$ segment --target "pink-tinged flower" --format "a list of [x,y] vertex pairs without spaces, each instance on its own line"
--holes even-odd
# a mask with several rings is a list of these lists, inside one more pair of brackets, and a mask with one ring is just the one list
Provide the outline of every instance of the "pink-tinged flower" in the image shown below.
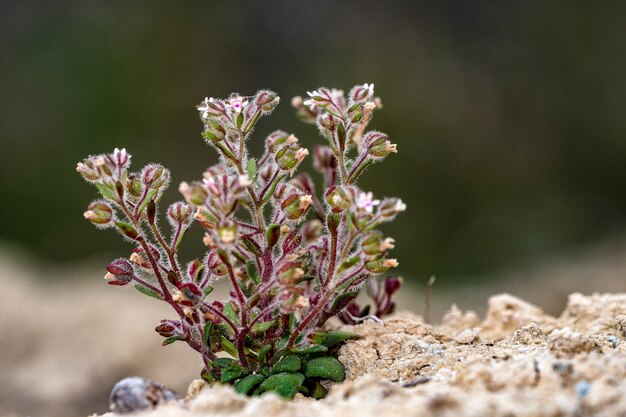
[[240,113],[243,109],[248,103],[248,100],[244,101],[242,97],[237,96],[230,99],[229,98],[228,105],[227,105],[230,110],[235,112],[236,113]]
[[401,199],[398,199],[394,207],[395,211],[397,212],[401,212],[405,211],[407,206],[403,203]]
[[112,158],[117,167],[122,168],[126,168],[130,159],[131,155],[128,154],[125,148],[120,149],[116,148],[115,147],[113,154],[112,153]]
[[308,107],[312,110],[315,108],[316,102],[317,101],[319,101],[322,97],[321,93],[317,90],[312,90],[314,91],[307,91],[307,94],[310,98],[301,103]]
[[367,90],[367,96],[370,97],[373,95],[374,91],[374,85],[373,83],[367,84],[369,83],[365,83],[364,85],[363,83],[363,88]]
[[375,206],[380,205],[380,200],[374,200],[372,192],[361,192],[358,196],[356,202],[357,207],[364,210],[368,213],[372,213]]
[[220,190],[216,183],[215,179],[213,177],[203,178],[203,184],[206,190],[210,193],[216,195],[220,195]]
[[208,117],[210,109],[209,104],[214,102],[214,99],[212,98],[205,97],[204,104],[204,106],[198,106],[197,109],[202,112],[202,117],[206,119]]

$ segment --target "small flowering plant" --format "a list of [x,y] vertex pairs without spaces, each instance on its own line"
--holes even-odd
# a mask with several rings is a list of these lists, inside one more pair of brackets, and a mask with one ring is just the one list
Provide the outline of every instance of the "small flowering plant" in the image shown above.
[[[294,174],[309,153],[294,135],[276,130],[265,139],[265,152],[257,159],[249,155],[246,144],[258,120],[278,106],[279,96],[265,89],[248,98],[233,94],[225,99],[206,98],[197,108],[204,127],[202,136],[219,154],[220,162],[204,171],[202,181],[182,182],[179,189],[184,199],[169,206],[164,213],[172,233],[165,234],[159,224],[158,205],[170,179],[170,172],[160,164],[149,164],[138,172],[130,171],[131,156],[123,149],[87,158],[76,167],[84,179],[96,186],[102,198],[91,203],[83,216],[99,228],[114,228],[135,247],[129,257],[115,260],[106,267],[108,284],[118,286],[131,285],[144,294],[170,304],[178,318],[162,320],[155,329],[164,338],[163,345],[183,340],[201,355],[204,362],[203,379],[233,384],[238,392],[251,395],[272,391],[289,398],[299,392],[319,399],[327,393],[323,380],[342,381],[345,377],[344,368],[334,355],[339,345],[355,334],[325,330],[323,326],[333,315],[350,324],[370,316],[368,307],[363,309],[353,303],[361,288],[367,284],[377,316],[393,311],[392,297],[402,282],[398,277],[376,278],[399,264],[387,255],[395,243],[376,229],[381,224],[392,220],[407,207],[397,198],[377,199],[356,184],[366,167],[396,152],[396,147],[381,131],[364,132],[375,110],[382,107],[370,83],[354,87],[346,97],[342,91],[320,88],[309,93],[306,102],[297,96],[291,101],[300,119],[316,125],[327,143],[313,148],[313,168],[323,175],[324,190],[319,196],[308,173]],[[194,221],[204,229],[205,255],[183,264],[177,254],[183,237]],[[210,294],[218,280],[227,280],[230,285],[230,300],[211,300]]]

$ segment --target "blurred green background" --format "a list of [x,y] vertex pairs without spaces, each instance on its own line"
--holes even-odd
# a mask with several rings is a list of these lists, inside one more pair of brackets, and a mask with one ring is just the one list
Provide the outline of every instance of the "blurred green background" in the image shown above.
[[[87,155],[125,146],[133,155],[134,167],[156,160],[172,168],[174,183],[195,178],[217,159],[200,138],[201,127],[194,106],[205,96],[224,96],[234,91],[250,95],[260,88],[272,88],[284,99],[276,112],[260,123],[252,146],[259,151],[265,134],[278,128],[293,132],[310,148],[319,139],[314,128],[296,121],[288,100],[320,85],[348,89],[356,83],[373,82],[386,107],[376,115],[371,127],[388,133],[401,151],[369,171],[361,184],[379,195],[397,195],[407,202],[409,210],[385,230],[397,240],[396,254],[406,275],[423,279],[433,272],[450,282],[510,267],[624,233],[626,221],[626,2],[548,1],[468,2],[368,1],[194,1],[110,2],[46,0],[1,3],[0,32],[1,139],[0,166],[0,240],[24,248],[40,259],[61,263],[96,255],[124,255],[128,250],[114,233],[97,233],[80,215],[96,192],[75,173],[75,163]],[[186,243],[189,256],[197,255],[201,244]],[[168,194],[169,201],[179,198],[175,185]]]

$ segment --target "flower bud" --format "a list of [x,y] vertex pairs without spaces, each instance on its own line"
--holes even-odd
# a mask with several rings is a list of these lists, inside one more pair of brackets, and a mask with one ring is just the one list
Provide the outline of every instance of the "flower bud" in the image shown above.
[[175,336],[179,336],[183,334],[182,329],[181,323],[176,320],[162,320],[157,327],[156,325],[155,331],[160,335],[167,338]]
[[363,137],[362,142],[363,146],[367,149],[368,154],[375,159],[379,159],[385,157],[391,153],[397,153],[397,145],[393,144],[388,140],[388,136],[385,134],[377,131],[373,131],[368,133]]
[[164,185],[169,179],[169,171],[165,169],[162,165],[158,164],[150,164],[143,168],[141,176],[143,184],[147,187],[154,188],[158,188]]
[[383,220],[389,221],[393,219],[397,214],[406,210],[406,204],[403,203],[401,199],[397,198],[388,198],[383,200],[380,206],[380,214]]
[[364,254],[371,256],[376,256],[381,254],[382,233],[375,231],[366,236],[361,242],[361,248]]
[[124,148],[121,149],[115,148],[113,153],[110,156],[110,157],[114,164],[118,169],[126,169],[130,165],[130,161],[131,155],[127,153],[126,149]]
[[175,202],[169,206],[167,213],[168,219],[172,225],[177,226],[175,225],[182,224],[187,225],[191,222],[192,216],[191,218],[192,208],[188,204],[181,202]]
[[98,200],[91,203],[88,207],[87,211],[84,212],[84,217],[96,226],[106,228],[114,226],[114,214],[113,209],[110,204],[102,200]]
[[128,175],[125,182],[125,187],[129,194],[135,197],[139,197],[142,195],[143,187],[142,183],[140,179],[136,174],[133,173]]
[[331,209],[335,213],[340,213],[350,207],[351,203],[351,198],[350,194],[351,188],[339,186],[333,186],[327,190],[326,195],[326,199]]
[[267,113],[272,111],[280,103],[280,99],[275,92],[269,91],[263,90],[265,91],[259,91],[255,97],[255,101],[256,105],[260,108],[262,112]]
[[130,262],[124,259],[117,259],[108,265],[105,269],[109,272],[105,277],[105,279],[109,280],[109,284],[112,285],[122,286],[127,284],[132,281],[134,274],[134,270]]
[[265,140],[265,145],[266,149],[269,153],[273,153],[281,146],[285,144],[296,143],[298,142],[297,138],[293,135],[291,135],[281,130],[276,130],[268,135]]
[[[132,252],[129,258],[131,262],[140,267],[148,271],[152,271],[152,266],[147,255],[142,247],[136,247]],[[153,259],[158,263],[161,257],[161,253],[153,246],[149,244],[149,249]]]
[[84,179],[89,182],[94,182],[101,178],[100,173],[94,160],[91,156],[90,158],[85,159],[77,164],[76,171],[79,172]]
[[373,96],[374,90],[374,84],[366,83],[362,85],[358,85],[352,88],[350,92],[350,100],[356,103],[363,102],[367,100]]
[[226,135],[226,131],[224,127],[221,123],[214,119],[211,119],[206,122],[205,126],[205,130],[203,131],[202,136],[207,140],[213,142],[219,142],[223,140]]
[[219,276],[223,276],[227,274],[228,270],[226,266],[218,256],[216,251],[212,251],[209,255],[206,262],[207,267],[212,274]]
[[281,169],[285,171],[293,171],[299,164],[303,160],[305,156],[309,154],[308,150],[304,148],[296,147],[298,146],[287,145],[282,148],[276,153],[275,160]]
[[312,195],[307,195],[291,194],[284,199],[281,204],[281,208],[289,220],[297,220],[303,217],[307,212],[309,208],[312,203]]
[[208,196],[208,194],[204,187],[198,183],[192,183],[191,185],[185,182],[181,182],[179,186],[179,191],[183,196],[188,203],[194,206],[199,206],[204,204]]
[[370,272],[374,274],[379,274],[383,273],[387,271],[391,268],[396,268],[399,264],[396,259],[385,259],[382,255],[378,258],[370,261],[365,264],[365,269]]

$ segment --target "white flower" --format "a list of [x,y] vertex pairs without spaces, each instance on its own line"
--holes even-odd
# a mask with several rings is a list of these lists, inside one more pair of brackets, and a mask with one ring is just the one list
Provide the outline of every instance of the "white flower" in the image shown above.
[[374,85],[373,83],[367,84],[369,83],[365,83],[364,85],[363,83],[363,88],[367,90],[367,97],[369,97],[373,95],[374,91]]
[[214,177],[207,177],[209,178],[204,178],[203,181],[204,186],[207,190],[208,191],[212,193],[212,194],[219,195],[221,194],[220,190],[215,181]]
[[398,199],[394,207],[394,210],[397,212],[402,212],[406,210],[406,204],[403,203],[401,199]]
[[228,108],[236,113],[240,113],[243,109],[248,103],[248,100],[244,101],[243,98],[237,96],[230,99],[229,98],[228,104]]
[[130,156],[127,152],[125,148],[120,149],[116,148],[115,147],[113,154],[113,160],[118,167],[125,168],[130,158]]
[[374,200],[372,192],[361,192],[357,198],[356,204],[358,208],[363,209],[368,213],[372,213],[374,207],[380,204],[380,200]]
[[207,118],[209,113],[208,113],[210,109],[209,104],[214,102],[214,100],[211,96],[211,98],[205,97],[204,104],[204,106],[199,106],[197,109],[202,112],[202,117],[206,119]]

